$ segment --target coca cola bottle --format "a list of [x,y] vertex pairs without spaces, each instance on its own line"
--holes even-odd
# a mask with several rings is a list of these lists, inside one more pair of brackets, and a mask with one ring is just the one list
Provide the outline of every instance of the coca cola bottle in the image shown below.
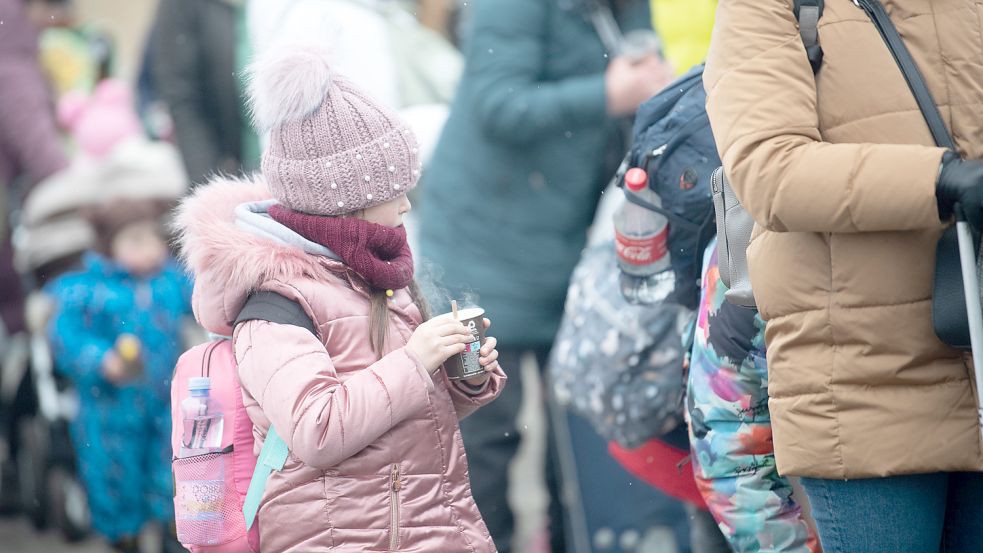
[[[664,215],[631,202],[626,199],[614,217],[618,264],[621,271],[621,291],[626,300],[633,304],[649,304],[664,300],[673,292],[675,283],[668,250],[668,220]],[[661,201],[658,195],[648,187],[648,175],[642,168],[632,168],[625,174],[625,181],[628,193],[636,195],[654,205],[661,207]]]

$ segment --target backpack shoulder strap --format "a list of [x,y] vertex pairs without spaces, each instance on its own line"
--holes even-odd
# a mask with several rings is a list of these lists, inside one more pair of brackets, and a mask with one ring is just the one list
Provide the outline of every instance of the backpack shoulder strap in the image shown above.
[[824,6],[824,0],[794,0],[793,10],[799,25],[799,31],[814,73],[818,72],[822,64],[823,54],[818,35],[818,23],[823,14]]
[[[317,332],[315,324],[300,304],[278,293],[270,291],[262,291],[251,294],[236,319],[235,325],[252,320],[260,320],[297,326],[306,329],[317,337]],[[262,447],[245,497],[242,510],[247,530],[251,529],[258,512],[267,481],[272,472],[282,470],[289,453],[287,444],[279,435],[271,424]]]
[[260,291],[252,294],[247,300],[235,321],[235,326],[243,322],[254,320],[260,320],[302,327],[317,335],[316,326],[302,306],[296,302],[278,293],[270,291]]

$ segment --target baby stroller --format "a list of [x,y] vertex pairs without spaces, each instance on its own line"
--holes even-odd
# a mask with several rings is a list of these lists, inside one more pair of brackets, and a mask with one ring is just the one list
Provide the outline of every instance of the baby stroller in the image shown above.
[[17,217],[18,226],[14,234],[15,262],[27,288],[33,290],[25,303],[27,334],[13,343],[16,354],[6,356],[22,364],[8,373],[21,375],[17,395],[20,413],[16,425],[15,466],[19,484],[20,507],[38,530],[54,527],[69,541],[78,541],[88,536],[91,520],[86,493],[76,473],[76,457],[69,434],[69,425],[78,413],[78,396],[71,383],[56,371],[46,336],[46,327],[54,307],[51,300],[39,289],[49,280],[77,266],[82,254],[94,244],[95,235],[91,227],[77,212],[97,197],[82,184],[87,181],[78,174],[89,169],[75,164],[64,171],[50,177],[38,185]]
[[[20,420],[17,469],[20,480],[21,504],[36,528],[54,527],[59,530],[68,541],[79,541],[87,536],[91,522],[86,493],[76,474],[76,458],[69,435],[69,424],[78,413],[78,397],[70,383],[55,371],[43,327],[37,328],[32,325],[29,337],[29,372],[26,376],[26,384],[35,399],[34,409]],[[29,309],[50,314],[50,304],[40,291],[29,296]]]

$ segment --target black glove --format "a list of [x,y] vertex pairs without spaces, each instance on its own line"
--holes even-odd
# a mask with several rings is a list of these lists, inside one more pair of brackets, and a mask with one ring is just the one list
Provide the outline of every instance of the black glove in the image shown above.
[[983,223],[983,160],[964,160],[952,151],[945,153],[942,160],[942,167],[939,177],[936,190],[940,216],[942,220],[948,220],[954,213],[955,204],[958,204],[966,220],[975,228],[980,228]]

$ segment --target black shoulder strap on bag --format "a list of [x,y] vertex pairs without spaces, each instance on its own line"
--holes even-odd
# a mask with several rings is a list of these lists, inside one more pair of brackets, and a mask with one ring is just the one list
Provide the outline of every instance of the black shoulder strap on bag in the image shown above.
[[881,3],[877,0],[855,0],[856,4],[864,10],[872,20],[892,54],[916,100],[937,145],[957,152],[955,144],[943,120],[936,104],[925,82],[923,77],[905,44]]
[[[953,225],[944,233],[937,246],[932,308],[933,326],[937,336],[952,347],[969,350],[971,343],[956,230]],[[871,18],[892,54],[906,81],[928,125],[936,145],[957,152],[956,147],[921,73],[906,46],[879,0],[854,0]]]
[[307,329],[317,337],[317,331],[314,323],[300,304],[278,293],[269,291],[261,291],[251,295],[247,300],[236,319],[235,325],[252,320],[260,320],[301,327]]
[[823,54],[818,35],[818,23],[823,14],[824,6],[824,0],[794,0],[793,10],[799,25],[800,34],[809,60],[814,73],[818,72],[822,64]]

